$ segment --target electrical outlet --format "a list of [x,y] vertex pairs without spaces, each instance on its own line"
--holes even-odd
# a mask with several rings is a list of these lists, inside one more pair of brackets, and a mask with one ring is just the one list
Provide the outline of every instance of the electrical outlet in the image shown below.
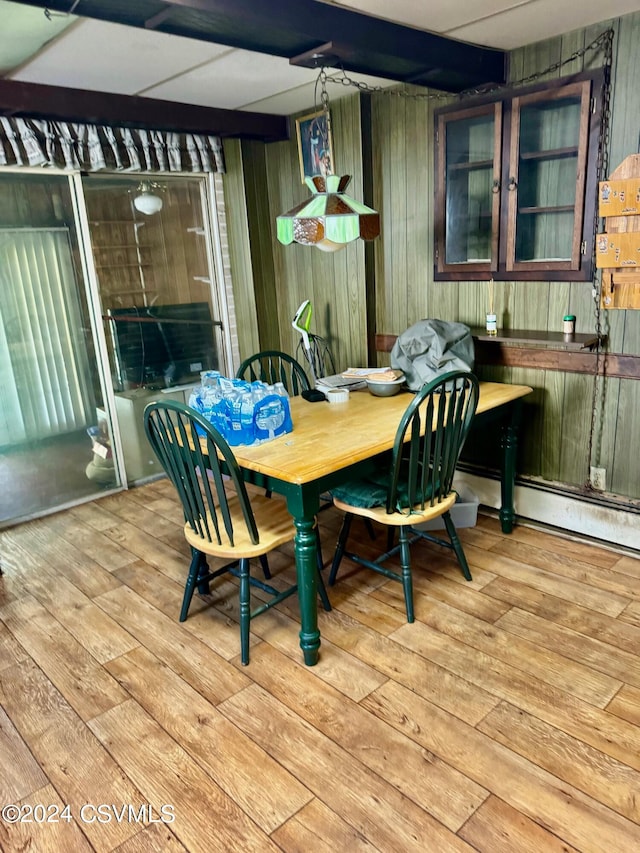
[[606,469],[597,467],[591,466],[590,471],[590,479],[592,487],[596,490],[602,491],[606,491]]

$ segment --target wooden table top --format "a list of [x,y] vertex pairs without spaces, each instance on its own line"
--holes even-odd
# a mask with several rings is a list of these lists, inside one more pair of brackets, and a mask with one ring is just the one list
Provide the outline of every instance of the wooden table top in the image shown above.
[[[412,395],[402,392],[392,397],[375,397],[365,390],[350,393],[347,403],[331,404],[324,402],[310,403],[297,396],[290,399],[293,428],[292,432],[260,445],[234,447],[233,452],[240,466],[290,483],[304,484],[354,463],[378,454],[392,447],[400,418],[411,401]],[[477,410],[478,414],[500,406],[531,393],[533,389],[528,386],[486,382],[480,382],[480,396]]]

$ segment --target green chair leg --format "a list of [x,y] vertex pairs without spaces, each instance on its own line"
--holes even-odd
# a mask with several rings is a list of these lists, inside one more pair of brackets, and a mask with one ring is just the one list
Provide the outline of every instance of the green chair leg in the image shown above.
[[468,564],[453,521],[450,516],[450,512],[443,513],[443,520],[453,548],[465,579],[471,582],[472,578]]
[[262,555],[258,558],[262,567],[265,579],[270,580],[272,577],[269,566],[267,555]]
[[209,567],[204,553],[200,552],[199,551],[200,557],[198,569],[197,586],[199,595],[208,595],[210,592],[209,580],[204,578],[209,574]]
[[246,558],[240,559],[239,570],[240,581],[239,588],[239,604],[241,647],[241,661],[242,665],[248,665],[249,657],[250,619],[251,621],[250,606],[249,560]]
[[195,549],[192,549],[192,556],[183,598],[179,620],[181,623],[186,620],[188,611],[193,595],[200,571],[201,557],[201,553]]
[[317,527],[316,529],[317,538],[316,549],[316,555],[318,571],[322,572],[324,568],[324,562],[321,547],[320,538],[318,534]]
[[323,607],[326,612],[330,612],[332,608],[326,589],[323,577],[320,570],[318,572],[318,593],[322,603]]
[[376,540],[376,534],[372,523],[370,519],[365,518],[364,522],[368,533],[371,540]]
[[352,522],[354,517],[352,513],[346,513],[339,535],[337,545],[332,564],[329,580],[329,586],[333,586],[335,582],[336,577],[345,549]]
[[402,580],[405,602],[407,617],[407,621],[410,623],[414,622],[414,615],[413,592],[410,556],[409,533],[407,527],[400,527],[399,535],[400,549],[400,559]]

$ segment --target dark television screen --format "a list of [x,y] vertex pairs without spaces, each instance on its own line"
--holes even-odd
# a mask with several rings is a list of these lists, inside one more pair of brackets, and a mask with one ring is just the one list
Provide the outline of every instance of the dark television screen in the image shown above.
[[167,387],[197,381],[201,370],[217,369],[218,365],[213,323],[208,302],[199,302],[116,309],[110,309],[108,313],[110,320],[116,365],[116,378],[121,390],[139,386],[154,387]]

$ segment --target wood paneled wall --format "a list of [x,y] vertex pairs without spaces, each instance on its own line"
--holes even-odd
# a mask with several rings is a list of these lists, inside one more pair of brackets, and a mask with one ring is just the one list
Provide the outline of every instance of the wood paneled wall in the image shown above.
[[[433,317],[482,325],[487,307],[487,282],[433,282],[433,208],[434,204],[433,111],[445,101],[404,98],[382,93],[372,97],[372,135],[374,206],[381,214],[382,234],[375,244],[375,319],[377,333],[399,333],[420,318]],[[366,363],[366,300],[363,244],[359,242],[333,256],[298,246],[281,247],[272,236],[270,246],[260,244],[265,265],[273,264],[273,292],[277,306],[277,339],[281,348],[293,352],[298,341],[289,324],[300,300],[310,297],[315,307],[313,330],[328,337],[336,354],[339,368]],[[588,444],[592,412],[593,380],[591,376],[518,368],[478,367],[481,377],[532,385],[536,391],[528,401],[519,470],[531,478],[580,486],[589,474]],[[637,150],[640,121],[640,59],[636,46],[640,38],[640,12],[511,52],[510,75],[512,82],[571,56],[609,26],[615,29],[609,169]],[[636,413],[640,410],[640,383],[634,380],[606,379],[599,384],[593,463],[607,470],[608,489],[623,496],[640,499],[640,455],[637,451]],[[595,323],[592,282],[500,282],[495,284],[498,319],[502,326],[544,331],[559,330],[566,311],[577,314],[577,332],[593,331]],[[251,151],[252,161],[260,155],[266,174],[269,209],[269,228],[273,229],[274,217],[305,198],[307,191],[300,183],[296,144],[294,139]],[[362,199],[361,151],[359,98],[356,94],[331,103],[337,171],[354,174],[353,195]],[[610,351],[640,355],[640,311],[613,311],[602,314]],[[603,55],[590,52],[553,73],[556,78],[602,65]],[[276,319],[270,318],[269,342],[276,339]],[[426,93],[423,88],[408,88],[408,94]]]
[[[265,251],[265,258],[256,263],[252,257],[249,226],[249,215],[256,212],[249,210],[245,185],[241,144],[239,140],[225,140],[224,145],[226,172],[223,177],[229,256],[230,261],[237,335],[240,358],[266,347],[267,335],[261,343],[258,327],[258,312],[256,306],[256,293],[260,290],[258,276],[263,264],[273,264],[271,251]],[[264,152],[254,151],[253,164],[257,170],[260,160],[264,161]]]

